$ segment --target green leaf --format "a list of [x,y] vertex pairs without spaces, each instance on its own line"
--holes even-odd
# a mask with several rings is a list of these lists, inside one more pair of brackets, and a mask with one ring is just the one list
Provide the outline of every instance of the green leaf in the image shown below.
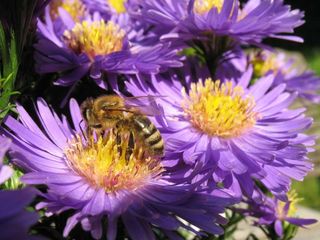
[[15,80],[18,69],[18,62],[17,51],[15,37],[13,32],[11,32],[11,38],[9,52],[11,68],[12,72],[10,73],[15,75],[13,77]]
[[10,99],[12,95],[20,94],[18,93],[20,92],[14,91],[14,87],[19,65],[18,61],[16,43],[15,36],[13,32],[10,33],[10,39],[8,40],[3,26],[0,22],[0,54],[2,65],[0,68],[0,120],[4,118],[12,108],[15,105],[10,104]]
[[1,68],[0,71],[0,77],[2,76],[1,71],[1,70],[4,71],[5,67],[7,64],[7,51],[6,38],[4,29],[2,24],[0,21],[0,54],[3,65],[3,70]]
[[21,171],[17,170],[15,170],[11,177],[4,183],[4,188],[7,189],[14,190],[23,188],[25,186],[20,180],[20,179],[23,174]]

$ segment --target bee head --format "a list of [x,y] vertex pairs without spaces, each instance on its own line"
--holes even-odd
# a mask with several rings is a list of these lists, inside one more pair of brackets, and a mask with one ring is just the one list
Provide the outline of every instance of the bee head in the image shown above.
[[94,112],[94,101],[92,98],[88,98],[82,103],[80,107],[82,116],[83,118],[90,127],[99,129],[99,128],[103,127],[102,126],[96,119]]
[[97,101],[99,104],[99,109],[106,111],[123,107],[124,104],[122,98],[116,95],[110,95],[102,97]]

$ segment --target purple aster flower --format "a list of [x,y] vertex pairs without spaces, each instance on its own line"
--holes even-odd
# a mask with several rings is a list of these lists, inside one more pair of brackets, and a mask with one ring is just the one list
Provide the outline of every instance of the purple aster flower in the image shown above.
[[[96,81],[99,86],[106,88],[111,85],[114,89],[117,87],[117,79],[116,74],[128,74],[143,73],[152,74],[157,73],[171,67],[180,67],[181,65],[177,51],[166,44],[156,44],[146,46],[135,43],[129,40],[134,38],[131,31],[128,32],[124,29],[113,18],[107,21],[102,18],[98,12],[91,15],[87,11],[85,6],[78,1],[64,0],[61,5],[55,6],[47,6],[43,21],[38,22],[39,38],[37,44],[35,44],[36,51],[35,55],[36,65],[36,71],[41,74],[57,72],[60,73],[60,77],[55,83],[59,85],[66,86],[74,85],[77,82],[84,76],[88,74]],[[102,80],[107,79],[108,84]]]
[[[0,225],[1,239],[12,239],[23,240],[32,239],[28,234],[28,230],[32,224],[36,223],[38,217],[36,213],[31,212],[27,212],[25,209],[28,204],[34,199],[35,195],[35,191],[30,188],[26,188],[21,190],[0,190]],[[13,171],[9,166],[3,165],[3,159],[4,155],[9,148],[12,141],[6,137],[0,136],[0,185],[4,182],[11,176]]]
[[303,24],[303,13],[297,10],[291,10],[290,6],[284,5],[283,0],[250,0],[242,8],[237,0],[184,0],[180,1],[152,0],[141,3],[141,8],[136,15],[141,17],[144,21],[153,25],[154,33],[159,35],[162,42],[169,42],[179,49],[191,47],[195,50],[197,54],[203,57],[213,78],[216,74],[216,70],[221,63],[230,57],[230,52],[237,50],[241,44],[251,44],[266,47],[261,41],[266,38],[280,38],[295,41],[302,41],[302,39],[288,34],[293,32],[295,28]]
[[136,18],[136,13],[140,7],[139,0],[83,0],[87,9],[93,14],[97,12],[100,14],[105,21],[112,21],[120,26],[127,34],[128,41],[132,44],[139,44],[145,46],[153,46],[159,44],[159,34],[154,31],[152,25],[142,19]]
[[294,191],[290,191],[288,194],[288,201],[286,202],[279,201],[277,198],[272,198],[265,196],[261,202],[249,201],[247,202],[248,206],[248,210],[244,210],[245,214],[251,216],[258,218],[257,224],[261,226],[262,225],[273,225],[274,229],[276,233],[279,237],[283,237],[284,228],[284,224],[289,223],[301,227],[305,227],[303,226],[308,225],[318,222],[314,219],[308,219],[298,218],[296,215],[296,205],[301,199],[297,198],[297,193]]
[[170,159],[172,168],[180,169],[182,164],[194,170],[212,171],[212,179],[214,183],[221,182],[226,187],[234,191],[235,196],[241,197],[242,193],[253,198],[255,180],[262,182],[272,193],[284,199],[292,178],[301,181],[308,172],[312,170],[312,165],[306,155],[311,150],[310,146],[314,144],[314,139],[301,133],[311,125],[312,119],[304,117],[304,109],[289,110],[288,107],[296,97],[296,94],[285,93],[286,85],[282,83],[275,88],[271,88],[275,79],[272,73],[258,80],[253,86],[249,86],[252,74],[249,69],[238,82],[226,81],[222,83],[218,80],[214,82],[209,78],[205,80],[199,79],[197,83],[188,74],[181,83],[176,75],[171,76],[171,82],[168,76],[151,78],[149,86],[141,83],[141,79],[126,83],[129,91],[135,96],[154,95],[165,95],[156,101],[163,109],[163,114],[155,118],[156,124],[164,138],[167,145],[167,159]]
[[176,41],[180,41],[213,39],[217,36],[221,37],[226,36],[239,43],[253,44],[260,45],[262,40],[269,37],[274,38],[278,38],[295,41],[302,41],[302,39],[288,34],[293,33],[294,29],[304,23],[302,19],[304,14],[297,10],[291,10],[290,6],[284,5],[283,0],[267,0],[263,1],[257,0],[250,0],[241,8],[238,0],[184,0],[180,1],[168,0],[152,0],[142,2],[141,17],[158,27],[165,28],[171,32],[161,38],[165,39],[168,38]]
[[255,77],[260,77],[269,73],[273,73],[276,77],[275,85],[286,83],[287,87],[287,91],[292,92],[298,92],[299,96],[300,97],[315,103],[320,103],[320,97],[319,93],[320,89],[320,78],[313,72],[309,70],[305,70],[304,66],[301,67],[299,62],[291,56],[284,52],[278,51],[272,52],[265,50],[263,51],[253,51],[248,54],[248,64],[253,66],[254,72]]
[[[202,230],[215,234],[222,233],[222,229],[217,225],[226,221],[218,214],[223,212],[225,207],[234,201],[229,195],[218,189],[208,192],[208,188],[203,189],[187,183],[175,184],[170,181],[176,176],[164,167],[161,160],[144,155],[144,149],[135,147],[129,159],[125,156],[127,146],[125,140],[121,144],[120,150],[112,131],[106,132],[104,136],[99,136],[88,134],[84,137],[82,134],[84,127],[79,107],[74,100],[70,100],[70,110],[74,129],[65,117],[59,118],[46,104],[42,99],[37,101],[37,113],[42,126],[38,127],[25,110],[21,106],[17,106],[21,122],[9,116],[4,123],[11,131],[2,130],[13,139],[11,155],[14,162],[27,172],[22,179],[26,184],[45,184],[48,188],[47,192],[42,194],[46,200],[38,204],[37,208],[46,208],[48,214],[57,214],[70,209],[74,210],[73,214],[68,220],[64,232],[65,237],[77,223],[81,223],[84,230],[90,231],[94,239],[100,239],[102,235],[102,219],[108,219],[107,238],[111,240],[116,238],[117,232],[117,221],[122,221],[131,239],[155,239],[151,226],[159,227],[170,238],[174,238],[176,228],[183,227],[200,235]],[[199,228],[201,230],[195,230],[187,225],[182,219]]]
[[293,93],[297,92],[299,97],[314,103],[320,103],[320,97],[319,93],[320,89],[320,79],[312,70],[306,70],[306,65],[301,63],[301,59],[282,51],[255,50],[251,50],[245,53],[239,50],[236,54],[234,52],[229,55],[229,60],[223,61],[218,68],[215,76],[222,80],[231,78],[236,81],[241,78],[242,74],[252,67],[253,71],[253,78],[252,82],[254,82],[258,79],[269,74],[273,74],[275,77],[273,87],[283,83],[286,83],[286,91]]

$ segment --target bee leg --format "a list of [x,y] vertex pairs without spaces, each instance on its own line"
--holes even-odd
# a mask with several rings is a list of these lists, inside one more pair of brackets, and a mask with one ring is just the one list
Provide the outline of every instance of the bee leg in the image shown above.
[[121,144],[122,142],[121,135],[118,129],[113,129],[112,131],[116,138],[117,150],[120,155],[122,154],[122,149]]
[[128,141],[128,145],[126,150],[126,154],[125,158],[127,162],[129,161],[134,149],[134,137],[132,132],[131,131],[129,137]]
[[92,136],[93,132],[93,130],[89,127],[87,127],[85,133],[82,134],[85,136],[89,136],[87,137]]

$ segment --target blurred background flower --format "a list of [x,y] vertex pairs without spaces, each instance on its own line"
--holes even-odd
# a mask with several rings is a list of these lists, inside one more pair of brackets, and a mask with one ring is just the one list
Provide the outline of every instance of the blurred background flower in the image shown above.
[[263,196],[262,201],[258,202],[252,201],[247,201],[248,207],[249,208],[243,211],[248,215],[257,218],[256,223],[261,229],[266,228],[272,228],[273,231],[270,231],[270,235],[269,238],[272,239],[276,236],[272,236],[274,231],[279,238],[283,238],[285,230],[286,232],[290,231],[290,234],[286,233],[287,236],[291,234],[292,238],[298,229],[293,226],[305,227],[307,225],[313,224],[318,221],[315,219],[308,219],[300,218],[296,215],[297,213],[297,203],[302,200],[298,198],[297,193],[292,189],[288,194],[288,201],[284,202],[277,200],[279,199],[269,197],[267,196]]
[[[282,43],[278,41],[272,42],[273,45],[286,50],[286,51],[291,57],[295,59],[300,68],[304,70],[310,68],[314,71],[317,76],[320,76],[320,45],[318,40],[319,38],[320,26],[319,24],[320,20],[319,15],[317,10],[320,6],[318,2],[313,3],[295,0],[288,0],[287,2],[295,8],[303,9],[305,13],[305,17],[306,23],[301,27],[296,30],[297,35],[304,37],[304,44],[296,45],[288,42],[286,43]],[[311,207],[314,209],[320,210],[320,156],[319,139],[316,139],[315,152],[310,154],[310,157],[314,160],[315,168],[308,176],[303,183],[295,182],[292,186],[303,199],[300,203],[301,205]],[[307,106],[307,114],[314,117],[315,120],[313,125],[310,130],[310,133],[316,135],[320,134],[320,110],[319,105],[312,105],[305,102],[298,101],[295,106]],[[305,237],[307,233],[303,231],[301,240]]]
[[18,190],[3,190],[3,183],[10,178],[13,173],[13,169],[8,166],[3,164],[4,156],[11,144],[11,139],[1,136],[0,137],[0,203],[0,223],[1,239],[6,240],[12,239],[23,240],[32,239],[36,239],[29,235],[29,229],[32,225],[36,223],[38,219],[38,214],[32,211],[29,211],[25,208],[34,200],[36,193],[35,189],[29,188],[31,187]]

